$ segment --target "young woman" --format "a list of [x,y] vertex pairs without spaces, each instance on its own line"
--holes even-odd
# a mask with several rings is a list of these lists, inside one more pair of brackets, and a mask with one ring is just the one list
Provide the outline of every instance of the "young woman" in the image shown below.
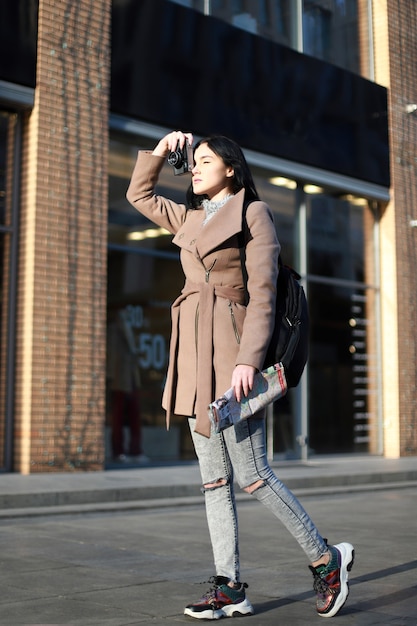
[[[163,399],[168,425],[171,413],[187,416],[201,472],[207,517],[214,558],[215,570],[210,591],[198,601],[185,607],[185,614],[200,619],[215,619],[255,613],[245,591],[248,585],[240,580],[237,514],[234,491],[234,483],[266,505],[283,523],[309,558],[317,597],[316,608],[320,616],[331,617],[338,613],[348,597],[348,573],[353,565],[354,549],[348,542],[329,547],[297,499],[274,474],[267,461],[265,445],[265,416],[264,411],[218,434],[212,433],[207,411],[208,404],[219,397],[232,385],[238,402],[252,387],[255,373],[262,368],[273,325],[277,261],[280,248],[269,207],[260,201],[243,152],[235,142],[223,136],[214,136],[199,141],[195,147],[191,186],[187,194],[187,206],[154,194],[160,171],[168,154],[193,142],[192,134],[174,131],[162,138],[152,153],[140,150],[127,194],[128,199],[145,217],[174,234],[173,243],[179,246],[181,262],[185,276],[184,288],[172,307],[172,330],[169,365]],[[251,296],[246,307],[239,244],[242,240],[242,208],[247,201],[247,231],[243,234],[246,246],[247,289]]]

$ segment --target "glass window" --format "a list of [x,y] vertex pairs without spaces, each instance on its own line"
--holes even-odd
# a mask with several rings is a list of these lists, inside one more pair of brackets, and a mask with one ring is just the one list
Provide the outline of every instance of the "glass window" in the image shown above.
[[[367,203],[360,199],[334,197],[323,192],[317,195],[306,194],[307,186],[285,178],[269,168],[251,166],[258,194],[272,209],[284,261],[298,270],[303,253],[298,233],[303,231],[301,220],[305,206],[307,246],[307,290],[311,322],[309,368],[308,372],[309,446],[315,453],[340,452],[379,452],[378,335],[377,314],[378,298],[374,262],[374,216]],[[172,237],[141,216],[126,200],[125,195],[137,154],[137,147],[152,148],[156,141],[136,137],[133,145],[127,137],[113,135],[110,146],[108,286],[107,445],[108,466],[112,466],[112,458],[122,454],[134,458],[143,453],[153,461],[187,460],[195,458],[185,418],[175,418],[169,433],[165,427],[165,414],[161,406],[170,335],[170,306],[182,289],[184,279],[177,248],[171,244]],[[273,436],[272,451],[288,458],[298,457],[300,419],[300,387],[273,406],[274,420],[268,431]],[[173,176],[171,166],[165,165],[160,177],[157,191],[182,203],[190,180],[187,176]]]
[[[302,6],[302,28],[303,52],[320,59],[356,73],[360,73],[359,58],[358,15],[357,0],[304,0]],[[220,0],[171,0],[177,3],[223,20],[237,27],[290,47],[297,48],[299,23],[297,2],[289,0],[235,0],[231,3]]]
[[308,235],[309,239],[308,256],[308,268],[309,274],[324,276],[328,278],[336,277],[342,279],[362,282],[364,278],[364,258],[365,252],[364,239],[365,235],[363,222],[364,216],[363,206],[356,206],[351,203],[324,195],[308,196]]
[[309,406],[310,410],[309,439],[310,452],[321,453],[378,452],[378,359],[376,349],[375,302],[375,291],[371,289],[352,288],[314,283],[308,285],[309,304],[312,321],[309,366]]
[[171,1],[186,7],[191,8],[193,5],[193,0],[171,0]]
[[[170,330],[170,305],[180,293],[184,280],[177,248],[171,242],[171,236],[157,228],[134,209],[127,201],[125,196],[137,154],[138,143],[142,149],[152,148],[156,142],[137,137],[134,145],[126,138],[113,136],[110,145],[109,168],[108,283],[107,388],[107,466],[111,467],[122,454],[136,464],[142,453],[153,461],[162,461],[195,458],[185,418],[175,418],[169,432],[165,429],[165,413],[160,406],[166,371]],[[269,204],[274,214],[279,239],[285,250],[286,263],[294,263],[297,246],[295,190],[277,185],[276,172],[252,167],[254,178],[260,197]],[[183,202],[190,180],[188,176],[174,176],[171,167],[166,165],[161,173],[157,191],[179,202]]]
[[369,208],[324,195],[307,197],[308,269],[308,296],[311,324],[309,370],[309,443],[311,450],[318,453],[357,452],[379,452],[378,429],[379,406],[378,401],[378,345],[377,302],[378,292],[375,285],[375,271],[373,259],[373,217]]
[[256,2],[252,0],[235,0],[227,2],[223,0],[172,0],[172,1],[189,7],[206,14],[214,16],[247,31],[287,45],[291,45],[291,28],[294,12],[294,3],[289,0],[260,0]]
[[297,222],[297,217],[296,194],[295,189],[296,183],[279,176],[274,172],[255,167],[251,168],[260,199],[267,203],[271,209],[274,215],[274,219],[278,237],[281,245],[283,258],[286,263],[295,267],[297,266],[298,233],[296,226]]
[[303,48],[306,53],[324,60],[329,58],[331,54],[331,38],[330,36],[332,15],[330,11],[317,3],[305,2],[304,6],[303,21]]
[[303,52],[359,74],[359,50],[358,27],[357,0],[304,0],[303,7]]
[[[183,276],[176,249],[172,244],[170,234],[157,228],[130,205],[125,196],[137,154],[138,145],[114,139],[110,143],[109,176],[108,328],[107,351],[107,456],[109,463],[113,459],[124,461],[131,459],[133,463],[143,462],[145,452],[152,460],[161,461],[187,457],[187,451],[181,451],[181,433],[185,420],[173,424],[167,433],[165,425],[165,415],[160,405],[166,370],[170,332],[170,305],[178,295],[183,285]],[[161,175],[158,191],[178,201],[183,201],[189,177],[173,176],[171,167],[166,165]],[[153,147],[156,142],[143,139],[138,146],[144,150]]]

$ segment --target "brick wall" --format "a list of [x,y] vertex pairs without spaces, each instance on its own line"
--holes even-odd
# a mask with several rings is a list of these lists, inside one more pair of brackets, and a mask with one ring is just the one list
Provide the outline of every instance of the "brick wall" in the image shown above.
[[19,267],[16,395],[14,469],[23,473],[102,469],[104,460],[106,288],[108,114],[109,106],[110,32],[111,0],[67,0],[58,3],[53,0],[40,0],[35,106],[25,125]]
[[384,451],[387,456],[404,456],[417,454],[417,374],[416,363],[417,287],[416,278],[417,256],[417,229],[410,227],[410,221],[417,218],[417,178],[416,174],[417,158],[417,117],[407,112],[407,104],[417,103],[417,67],[415,61],[417,50],[417,6],[414,0],[380,0],[373,2],[374,35],[375,81],[388,87],[391,173],[391,201],[383,210],[381,218],[381,276],[383,359]]
[[390,110],[392,179],[395,207],[395,229],[397,256],[398,314],[399,390],[400,422],[400,455],[404,456],[417,454],[417,277],[417,228],[412,228],[409,221],[417,219],[417,113],[407,113],[407,105],[417,104],[417,8],[415,0],[405,0],[401,2],[388,0],[388,19],[390,50]]

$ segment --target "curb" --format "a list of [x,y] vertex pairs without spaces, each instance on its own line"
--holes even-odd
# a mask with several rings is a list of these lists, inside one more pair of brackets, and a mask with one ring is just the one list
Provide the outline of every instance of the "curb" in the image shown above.
[[[188,484],[186,485],[156,486],[132,488],[68,491],[53,491],[46,493],[25,493],[0,495],[0,519],[57,515],[103,513],[183,506],[191,506],[203,503],[200,485]],[[417,486],[417,470],[402,472],[315,477],[311,478],[290,478],[284,482],[298,497],[326,496],[380,490],[399,490]],[[254,501],[249,494],[239,492],[236,496],[236,500],[250,502]]]

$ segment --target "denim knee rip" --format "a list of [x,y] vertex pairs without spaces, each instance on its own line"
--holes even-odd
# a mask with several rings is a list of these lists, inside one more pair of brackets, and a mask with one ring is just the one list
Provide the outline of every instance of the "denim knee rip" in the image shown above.
[[[229,483],[229,479],[222,477],[212,481],[207,481],[207,483],[201,487],[201,491],[203,494],[209,491],[213,491],[223,487],[226,487]],[[205,485],[209,484],[213,486],[208,487]]]
[[248,491],[251,487],[254,484],[259,481],[256,481],[243,488],[242,489],[251,495],[253,495],[266,486],[266,481],[263,479],[258,479],[262,481],[260,485],[259,485],[254,489],[250,491]]

